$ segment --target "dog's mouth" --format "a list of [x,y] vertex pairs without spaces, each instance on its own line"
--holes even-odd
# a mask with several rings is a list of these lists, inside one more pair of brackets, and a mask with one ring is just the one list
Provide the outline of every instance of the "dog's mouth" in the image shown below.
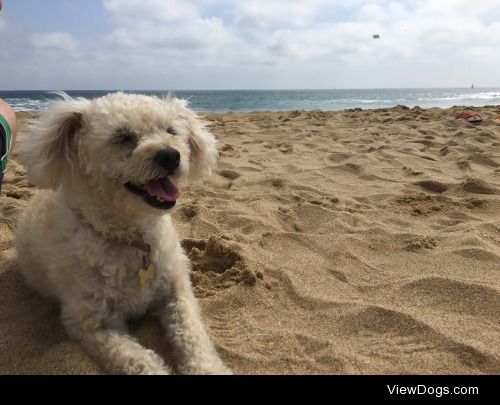
[[124,186],[131,192],[142,197],[145,202],[151,206],[160,209],[169,209],[175,206],[177,198],[179,198],[182,191],[167,177],[157,179],[148,181],[142,185],[134,184],[130,182],[125,183]]

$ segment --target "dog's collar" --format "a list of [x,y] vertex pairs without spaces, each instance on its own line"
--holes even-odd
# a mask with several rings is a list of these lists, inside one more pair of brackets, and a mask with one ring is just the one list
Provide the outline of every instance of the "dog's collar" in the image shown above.
[[91,227],[93,231],[94,231],[106,239],[114,242],[120,244],[131,246],[148,254],[150,253],[151,249],[150,245],[146,243],[142,240],[132,240],[124,241],[123,239],[112,237],[107,236],[102,232],[96,229],[90,222],[86,220],[81,211],[76,209],[72,209],[76,216],[78,216],[81,221],[86,223],[87,225]]
[[[133,241],[129,242],[129,245],[138,249],[144,252],[149,254],[151,250],[151,249],[150,245],[149,245],[143,241],[137,240],[131,240]],[[117,241],[119,243],[121,242],[118,238]]]
[[151,251],[151,247],[146,243],[142,240],[131,240],[125,241],[122,239],[114,237],[110,237],[106,235],[102,232],[98,230],[88,221],[84,217],[82,212],[75,209],[71,209],[74,213],[81,221],[85,223],[95,232],[100,235],[104,238],[117,244],[127,245],[135,248],[145,253],[142,257],[142,261],[141,266],[138,272],[140,286],[143,287],[155,278],[156,273],[155,268],[151,262],[150,262],[148,257]]

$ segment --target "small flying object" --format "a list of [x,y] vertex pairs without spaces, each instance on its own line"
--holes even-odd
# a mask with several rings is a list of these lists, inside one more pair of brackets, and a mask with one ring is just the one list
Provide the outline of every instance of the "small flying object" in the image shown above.
[[373,37],[373,39],[380,39],[380,35],[378,34],[374,34]]

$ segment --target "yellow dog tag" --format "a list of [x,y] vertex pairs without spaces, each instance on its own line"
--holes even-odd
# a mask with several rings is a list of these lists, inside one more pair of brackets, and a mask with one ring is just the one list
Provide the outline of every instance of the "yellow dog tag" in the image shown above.
[[143,287],[149,282],[154,279],[155,275],[155,269],[152,263],[147,264],[147,260],[144,256],[143,259],[143,265],[139,272],[140,285]]

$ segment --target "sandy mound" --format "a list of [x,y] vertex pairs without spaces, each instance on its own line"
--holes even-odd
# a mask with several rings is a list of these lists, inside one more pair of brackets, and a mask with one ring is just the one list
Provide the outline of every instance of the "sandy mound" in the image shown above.
[[[208,183],[186,190],[174,215],[185,248],[193,263],[192,281],[210,331],[224,360],[237,373],[500,373],[500,198],[500,128],[492,119],[500,116],[500,107],[438,109],[396,108],[375,110],[206,114],[212,129],[222,143],[220,164]],[[93,361],[74,343],[68,340],[59,322],[57,305],[46,301],[28,290],[17,273],[13,237],[16,219],[34,190],[26,181],[24,170],[13,157],[0,199],[0,373],[100,373]],[[162,343],[158,322],[147,318],[131,326],[133,331],[145,345],[157,349],[168,360],[170,355]],[[480,112],[485,121],[477,126],[449,118],[463,112]]]

